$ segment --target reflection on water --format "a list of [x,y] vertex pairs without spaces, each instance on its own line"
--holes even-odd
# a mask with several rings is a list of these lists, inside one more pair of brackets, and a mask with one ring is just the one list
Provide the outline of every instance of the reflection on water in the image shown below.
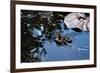
[[65,14],[66,15],[70,13],[68,12],[69,13],[60,12],[62,13],[56,12],[51,12],[37,11],[21,10],[21,62],[40,62],[53,61],[76,60],[84,60],[89,59],[89,32],[81,31],[83,32],[77,32],[71,29],[66,27],[63,20]]

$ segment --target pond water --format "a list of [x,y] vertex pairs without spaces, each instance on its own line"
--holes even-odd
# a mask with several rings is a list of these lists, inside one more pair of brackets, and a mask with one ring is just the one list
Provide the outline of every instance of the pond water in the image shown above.
[[[21,62],[38,62],[55,61],[60,61],[77,60],[85,60],[89,59],[89,40],[89,31],[82,31],[75,32],[76,26],[75,29],[69,28],[64,24],[64,20],[65,16],[69,14],[71,12],[61,12],[39,11],[21,10]],[[61,39],[60,46],[57,42],[57,38],[56,33],[59,33],[61,35],[60,38]],[[69,36],[71,40],[65,39],[68,38],[69,38]]]
[[89,32],[76,32],[70,29],[69,30],[68,29],[66,33],[71,35],[73,41],[72,42],[70,46],[67,45],[63,46],[58,46],[53,40],[52,42],[46,41],[44,42],[44,46],[47,52],[48,53],[44,56],[43,54],[42,57],[42,61],[58,61],[73,60],[84,60],[89,59]]
[[[65,36],[70,36],[72,40],[72,41],[73,42],[68,45],[57,45],[57,44],[54,40],[54,34],[52,34],[51,41],[47,39],[47,40],[41,42],[43,42],[43,46],[45,49],[47,53],[45,54],[42,53],[40,57],[42,62],[51,61],[61,61],[76,60],[85,60],[89,59],[89,32],[84,31],[78,32],[75,31],[71,29],[66,28],[68,29],[64,29],[64,22],[63,24],[62,20],[60,24],[62,29],[60,33]],[[55,33],[60,30],[54,30],[53,33]],[[37,32],[40,36],[40,32],[38,31]],[[35,35],[34,33],[33,35]],[[43,39],[43,36],[42,37]]]
[[[63,32],[61,34],[65,36],[66,36],[70,35],[72,39],[72,43],[69,45],[64,45],[60,46],[56,44],[56,43],[53,39],[52,37],[52,41],[46,40],[45,40],[43,45],[46,51],[47,51],[46,55],[43,55],[42,53],[41,58],[43,62],[46,61],[59,61],[74,60],[84,60],[89,59],[89,32],[81,31],[83,32],[77,32],[71,29],[69,29],[65,30],[63,25],[64,25],[63,21],[62,20],[60,24],[62,29],[61,31]],[[56,32],[55,30],[54,32]]]

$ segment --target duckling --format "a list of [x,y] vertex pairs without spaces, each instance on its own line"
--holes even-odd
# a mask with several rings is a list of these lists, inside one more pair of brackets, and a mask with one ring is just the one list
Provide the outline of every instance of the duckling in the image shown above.
[[63,38],[61,36],[58,36],[54,39],[57,40],[55,41],[62,42]]
[[55,39],[56,44],[61,45],[62,45],[63,42],[61,41],[63,40],[61,35],[58,33],[57,32]]
[[62,36],[60,33],[57,33],[55,40],[56,44],[61,45],[68,45],[68,43],[72,43],[72,42],[71,38]]

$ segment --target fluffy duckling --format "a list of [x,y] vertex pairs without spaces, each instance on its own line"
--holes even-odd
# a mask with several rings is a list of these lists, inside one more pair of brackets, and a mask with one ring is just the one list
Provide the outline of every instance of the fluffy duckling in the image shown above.
[[57,33],[55,39],[56,44],[61,45],[68,45],[68,43],[72,43],[72,41],[70,37],[65,37],[63,36],[59,33]]

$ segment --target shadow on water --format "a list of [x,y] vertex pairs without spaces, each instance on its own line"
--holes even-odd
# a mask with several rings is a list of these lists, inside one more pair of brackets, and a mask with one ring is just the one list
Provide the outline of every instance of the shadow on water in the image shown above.
[[[65,15],[69,14],[69,12],[58,12],[40,11],[22,10],[21,11],[21,62],[34,62],[49,61],[53,61],[70,60],[74,60],[89,59],[89,32],[76,32],[72,30],[67,28],[64,23],[63,20]],[[86,37],[83,37],[84,36]]]

